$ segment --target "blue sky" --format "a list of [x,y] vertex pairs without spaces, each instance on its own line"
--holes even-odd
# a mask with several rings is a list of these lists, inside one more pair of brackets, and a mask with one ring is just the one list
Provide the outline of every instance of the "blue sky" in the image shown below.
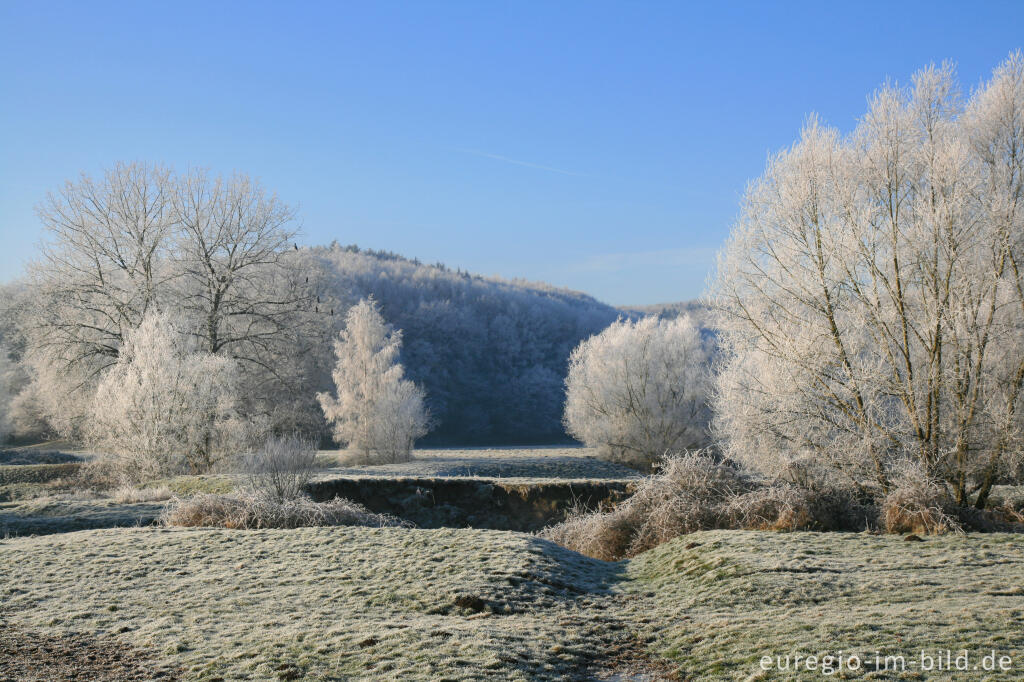
[[356,243],[487,274],[536,279],[585,291],[614,304],[673,301],[696,297],[736,214],[745,183],[761,173],[768,153],[790,144],[810,111],[847,131],[863,112],[868,93],[888,78],[903,81],[929,61],[955,60],[965,87],[974,86],[1013,49],[1024,47],[1024,2],[688,3],[680,2],[279,2],[0,2],[0,280],[18,275],[43,236],[33,208],[47,191],[82,172],[96,173],[118,160],[144,160],[251,173],[300,210],[304,243]]

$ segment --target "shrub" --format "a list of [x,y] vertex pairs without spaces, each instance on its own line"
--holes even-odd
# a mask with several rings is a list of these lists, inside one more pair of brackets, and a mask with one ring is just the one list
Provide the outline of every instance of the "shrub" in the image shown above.
[[600,457],[646,468],[667,452],[703,446],[707,438],[708,411],[706,406],[710,352],[698,326],[687,315],[670,320],[647,317],[635,322],[621,320],[582,343],[572,352],[566,386],[564,423],[568,433],[589,446],[597,448]]
[[249,492],[244,492],[232,495],[204,494],[184,499],[175,498],[168,506],[161,518],[161,523],[166,526],[201,527],[220,527],[236,529],[257,529],[278,528],[287,529],[315,526],[358,526],[381,527],[410,525],[393,516],[376,514],[357,504],[340,498],[321,503],[302,497],[281,501]]
[[245,464],[250,486],[258,494],[280,502],[297,498],[302,496],[317,467],[316,462],[316,447],[314,443],[297,435],[291,435],[280,437],[273,437],[267,440],[261,448],[246,457]]
[[746,529],[788,531],[812,527],[815,522],[811,505],[809,491],[790,485],[783,484],[761,487],[731,499],[727,506],[729,516],[737,526]]
[[926,474],[918,462],[908,460],[896,466],[890,476],[892,487],[882,502],[881,514],[885,529],[891,533],[939,534],[950,532],[962,532],[961,523],[947,511],[953,506],[944,486]]
[[784,482],[764,483],[750,478],[732,466],[714,461],[705,451],[668,456],[661,461],[657,473],[641,480],[632,496],[613,509],[602,509],[592,512],[582,509],[573,510],[563,522],[540,531],[541,536],[586,555],[605,560],[614,560],[638,554],[684,534],[716,528],[733,528],[759,530],[863,530],[874,519],[874,509],[858,501],[851,490],[839,488],[806,489]]
[[123,474],[135,480],[186,472],[207,473],[224,457],[240,448],[246,434],[236,412],[236,365],[232,360],[191,349],[166,315],[150,313],[128,337],[116,363],[102,379],[96,392],[89,435],[92,444],[116,454]]

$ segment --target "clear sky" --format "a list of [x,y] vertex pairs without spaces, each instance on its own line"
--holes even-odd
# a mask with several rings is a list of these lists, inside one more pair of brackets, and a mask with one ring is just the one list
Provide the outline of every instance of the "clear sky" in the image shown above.
[[887,78],[903,81],[929,61],[955,60],[965,87],[975,85],[1014,48],[1024,47],[1024,2],[593,2],[546,1],[402,2],[68,2],[0,0],[0,280],[19,275],[42,236],[33,206],[51,189],[82,172],[96,173],[118,160],[144,160],[251,173],[300,210],[304,243],[351,242],[487,274],[543,280],[585,291],[613,304],[671,302],[697,296],[737,210],[745,183],[761,173],[768,153],[790,144],[810,111],[847,131],[864,111],[866,96]]

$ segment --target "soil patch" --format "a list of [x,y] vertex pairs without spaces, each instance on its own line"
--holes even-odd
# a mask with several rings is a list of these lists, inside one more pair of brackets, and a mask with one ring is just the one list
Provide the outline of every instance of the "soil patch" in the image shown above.
[[178,671],[157,665],[146,654],[111,636],[71,633],[59,636],[23,629],[0,619],[0,682],[27,681],[52,682],[69,680],[114,682],[142,680],[178,680]]

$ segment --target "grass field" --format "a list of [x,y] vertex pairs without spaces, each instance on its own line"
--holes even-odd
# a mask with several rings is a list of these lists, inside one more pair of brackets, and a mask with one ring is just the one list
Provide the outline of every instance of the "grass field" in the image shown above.
[[152,668],[191,679],[602,679],[762,679],[821,679],[821,672],[765,673],[759,669],[760,657],[853,652],[872,662],[875,652],[906,657],[906,673],[861,670],[849,676],[876,679],[930,679],[909,667],[922,651],[967,649],[975,662],[991,649],[1013,660],[1010,672],[972,672],[960,679],[1019,679],[1024,672],[1024,537],[1012,535],[951,536],[910,543],[894,536],[720,531],[692,534],[626,562],[607,563],[582,557],[528,535],[496,531],[341,528],[276,531],[173,530],[149,528],[101,530],[0,541],[0,619],[37,636],[116,637],[152,660]]
[[[526,533],[460,528],[312,528],[285,530],[170,529],[147,526],[162,510],[161,502],[118,503],[113,497],[70,489],[72,479],[53,478],[43,469],[10,473],[0,517],[0,679],[190,680],[505,679],[715,680],[822,679],[822,655],[856,655],[862,665],[835,676],[844,679],[950,679],[950,673],[921,670],[922,652],[933,661],[941,651],[968,652],[968,666],[982,666],[991,651],[1010,660],[1010,669],[955,671],[955,679],[1010,680],[1024,679],[1024,536],[995,534],[931,537],[916,542],[873,534],[713,531],[689,534],[625,562],[604,562],[584,557]],[[636,473],[593,459],[585,449],[534,448],[502,450],[418,451],[414,462],[386,467],[353,467],[334,460],[321,476],[328,479],[494,479],[494,485],[549,487],[566,480],[621,481]],[[228,491],[241,481],[232,475],[155,480],[151,485],[179,495]],[[1021,498],[1020,489],[1004,488],[998,494],[1015,505]],[[804,662],[798,671],[791,666],[797,654]]]

